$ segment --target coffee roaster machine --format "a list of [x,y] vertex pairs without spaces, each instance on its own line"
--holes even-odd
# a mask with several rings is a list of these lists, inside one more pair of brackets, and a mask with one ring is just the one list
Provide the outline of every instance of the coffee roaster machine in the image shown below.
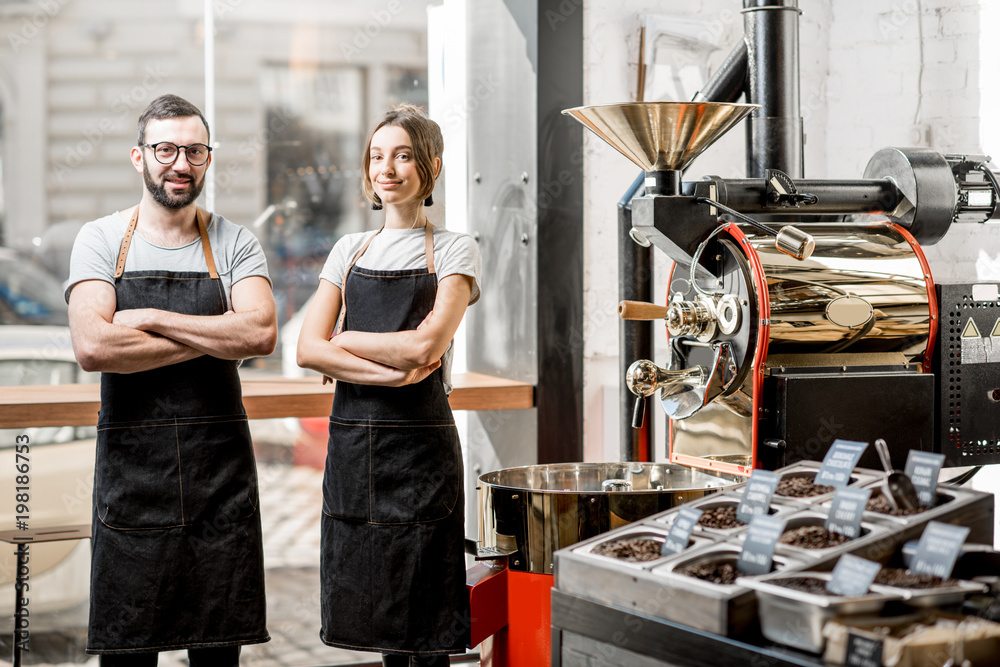
[[[669,460],[675,463],[747,476],[754,467],[776,468],[802,459],[820,459],[835,438],[869,441],[884,437],[901,469],[909,450],[940,451],[952,467],[1000,462],[1000,295],[997,284],[936,285],[921,245],[937,242],[955,221],[985,222],[997,216],[998,181],[982,155],[943,155],[927,148],[885,148],[871,158],[862,181],[795,180],[780,170],[765,169],[762,178],[681,180],[682,169],[721,134],[761,107],[741,104],[660,102],[586,107],[566,111],[644,169],[644,193],[633,199],[630,235],[634,243],[661,249],[675,262],[666,305],[626,300],[618,308],[623,320],[664,320],[670,353],[661,367],[649,359],[629,360],[624,382],[636,399],[629,424],[642,428],[646,400],[655,397],[669,418]],[[861,465],[879,467],[872,451]]]
[[[755,468],[776,468],[804,459],[821,459],[834,439],[887,441],[897,468],[911,449],[945,453],[946,466],[975,466],[1000,461],[1000,286],[996,283],[936,284],[922,248],[941,239],[953,223],[986,223],[1000,218],[1000,186],[984,154],[942,154],[929,148],[887,148],[877,151],[858,180],[812,180],[804,178],[798,74],[798,9],[796,0],[744,0],[744,37],[693,102],[650,102],[581,107],[565,111],[643,169],[620,203],[619,270],[622,381],[622,464],[559,464],[497,471],[479,476],[479,542],[473,550],[486,564],[470,570],[474,644],[481,642],[482,665],[547,664],[552,551],[613,527],[607,517],[630,521],[741,481]],[[685,168],[717,139],[743,121],[746,127],[746,179],[685,178]],[[662,250],[673,262],[667,303],[652,303],[651,253]],[[655,447],[646,406],[653,401],[667,413],[667,464],[649,464]],[[653,360],[653,323],[664,321],[669,352],[664,360]],[[873,453],[862,458],[860,466],[879,468]],[[710,476],[688,482],[693,470]]]
[[[802,175],[802,130],[798,94],[798,9],[794,0],[744,0],[745,38],[693,103],[656,102],[585,107],[564,110],[644,170],[625,199],[620,254],[620,317],[630,321],[664,321],[669,347],[667,358],[654,364],[648,329],[624,327],[621,363],[628,394],[623,400],[623,460],[637,460],[656,443],[641,443],[645,403],[657,401],[669,417],[668,450],[671,462],[747,476],[754,467],[776,468],[802,459],[821,459],[833,439],[887,440],[898,468],[910,449],[941,452],[951,467],[1000,462],[1000,297],[996,283],[936,284],[921,246],[939,242],[953,223],[988,223],[1000,217],[997,180],[986,155],[942,154],[930,148],[886,148],[874,153],[860,180],[807,180]],[[684,171],[698,154],[746,117],[747,178],[683,180]],[[637,282],[651,271],[633,261],[650,245],[674,261],[666,304],[649,304],[650,287]],[[879,467],[873,451],[860,464]],[[734,104],[744,94],[749,104]]]

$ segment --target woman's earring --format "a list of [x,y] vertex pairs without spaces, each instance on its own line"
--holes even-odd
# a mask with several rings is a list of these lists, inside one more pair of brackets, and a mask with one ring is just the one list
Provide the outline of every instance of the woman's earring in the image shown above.
[[433,197],[431,193],[424,201],[424,206],[427,207],[432,206],[434,202],[433,201]]
[[373,202],[371,208],[374,211],[382,210],[383,208],[381,202],[377,197]]

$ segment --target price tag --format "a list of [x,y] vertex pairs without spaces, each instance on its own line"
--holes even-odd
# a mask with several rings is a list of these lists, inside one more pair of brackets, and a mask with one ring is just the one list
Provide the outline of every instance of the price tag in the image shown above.
[[679,553],[686,549],[689,543],[691,533],[698,522],[703,512],[697,508],[689,507],[682,507],[675,517],[668,535],[661,548],[661,555],[669,555]]
[[862,515],[871,494],[871,489],[844,487],[835,492],[829,515],[824,525],[830,531],[842,534],[851,539],[855,539],[860,536]]
[[881,667],[883,663],[882,657],[883,649],[883,643],[882,639],[863,637],[849,631],[844,664],[850,667]]
[[833,570],[831,579],[826,583],[826,589],[833,593],[848,596],[857,596],[866,594],[881,568],[881,564],[849,554],[843,554]]
[[939,522],[931,521],[926,526],[918,543],[916,552],[912,559],[910,569],[916,574],[928,574],[946,579],[950,576],[955,563],[960,553],[962,546],[970,531],[969,527],[952,525]]
[[829,485],[839,487],[847,486],[850,480],[850,476],[860,457],[867,447],[869,443],[837,439],[833,443],[824,458],[821,467],[814,480],[814,484]]
[[771,571],[774,549],[785,528],[786,520],[765,515],[753,518],[749,525],[742,550],[738,559],[737,568],[739,572],[752,575],[765,574]]
[[905,473],[911,480],[917,492],[918,497],[921,504],[928,507],[935,507],[937,499],[937,486],[939,473],[945,458],[944,454],[910,450],[905,467]]
[[775,472],[759,469],[754,469],[745,487],[742,498],[736,509],[736,519],[744,523],[749,523],[754,517],[768,514],[772,497],[780,478]]

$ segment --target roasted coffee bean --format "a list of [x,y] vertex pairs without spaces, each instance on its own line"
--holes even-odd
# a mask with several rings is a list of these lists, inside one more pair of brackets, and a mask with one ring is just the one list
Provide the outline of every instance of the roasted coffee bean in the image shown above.
[[772,580],[773,584],[799,591],[820,595],[839,596],[839,594],[831,592],[826,589],[826,582],[822,579],[814,577],[792,577],[788,578]]
[[805,525],[783,533],[779,541],[784,544],[806,549],[821,549],[839,545],[849,541],[845,535],[830,531],[823,526],[815,525]]
[[698,523],[703,526],[718,529],[732,529],[746,524],[736,519],[736,514],[737,509],[736,505],[725,505],[714,508],[705,510],[701,516]]
[[924,589],[955,586],[958,582],[953,579],[944,580],[940,577],[927,574],[918,574],[902,568],[883,567],[875,578],[875,583],[910,589]]
[[661,542],[649,538],[635,537],[609,541],[598,545],[593,549],[592,553],[631,562],[641,562],[654,560],[661,557]]
[[810,497],[830,493],[834,491],[834,486],[814,484],[811,477],[785,477],[780,480],[776,488],[776,493],[783,496],[794,497]]
[[888,499],[881,493],[877,493],[870,498],[866,506],[866,510],[894,516],[906,516],[918,514],[927,511],[928,507],[923,506],[913,509],[893,509],[889,503]]
[[717,561],[709,563],[694,565],[677,571],[681,574],[698,578],[713,583],[723,585],[729,585],[734,584],[739,574],[735,564],[730,561]]

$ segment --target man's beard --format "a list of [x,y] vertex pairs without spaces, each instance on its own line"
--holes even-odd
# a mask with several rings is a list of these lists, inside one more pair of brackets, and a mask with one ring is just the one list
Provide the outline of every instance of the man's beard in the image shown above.
[[165,172],[160,183],[156,183],[148,169],[148,165],[143,164],[143,175],[145,186],[156,202],[167,208],[175,210],[185,208],[197,199],[204,186],[204,174],[199,182],[191,177],[192,186],[187,193],[172,195],[167,192],[163,183],[169,177],[178,175],[173,172]]

